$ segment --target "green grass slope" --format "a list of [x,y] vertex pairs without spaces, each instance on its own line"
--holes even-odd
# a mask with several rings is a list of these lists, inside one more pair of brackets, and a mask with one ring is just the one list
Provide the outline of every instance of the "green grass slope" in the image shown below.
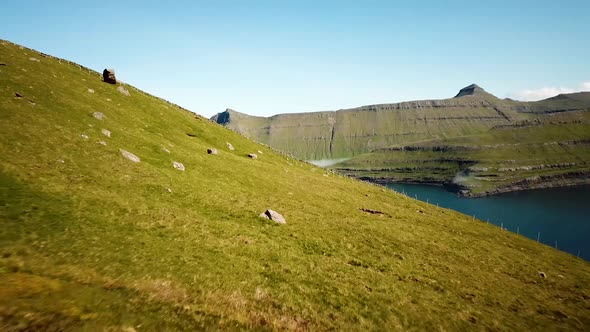
[[[230,130],[128,86],[129,97],[117,91],[118,86],[103,83],[97,72],[0,40],[0,264],[0,331],[40,330],[139,331],[184,330],[416,330],[435,329],[552,330],[587,330],[590,324],[590,266],[585,261],[449,210],[436,208],[375,186],[330,173],[315,166],[283,156]],[[286,225],[278,225],[257,215],[269,207],[286,216]],[[137,164],[121,156],[121,148],[141,158]],[[206,148],[218,148],[219,155],[207,155]],[[187,168],[183,171],[173,168],[174,160]],[[100,111],[106,116],[101,121],[92,115]],[[260,156],[254,160],[245,155],[253,152]],[[226,142],[232,143],[236,150],[226,148]],[[110,131],[111,137],[104,136],[103,129]]]

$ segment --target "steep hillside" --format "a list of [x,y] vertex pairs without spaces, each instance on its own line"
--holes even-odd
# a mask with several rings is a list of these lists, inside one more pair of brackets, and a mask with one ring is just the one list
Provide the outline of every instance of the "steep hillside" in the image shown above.
[[[587,330],[590,325],[590,265],[580,259],[460,214],[416,201],[373,185],[346,178],[277,153],[234,132],[127,85],[103,83],[97,72],[0,40],[0,322],[0,330],[91,330],[126,331],[270,329],[305,330],[404,330],[447,329],[542,330],[572,329]],[[287,224],[277,224],[258,215],[269,207],[286,216]],[[207,148],[217,148],[218,154],[207,154]],[[257,159],[248,158],[249,152],[259,155]]]
[[331,167],[340,173],[376,181],[398,181],[446,184],[467,196],[475,196],[515,190],[590,183],[590,92],[562,95],[539,102],[523,102],[499,99],[474,84],[460,90],[454,98],[443,100],[430,100],[368,106],[332,112],[281,114],[268,118],[252,117],[229,110],[214,116],[214,120],[247,136],[299,157],[310,160],[333,159],[349,159]]

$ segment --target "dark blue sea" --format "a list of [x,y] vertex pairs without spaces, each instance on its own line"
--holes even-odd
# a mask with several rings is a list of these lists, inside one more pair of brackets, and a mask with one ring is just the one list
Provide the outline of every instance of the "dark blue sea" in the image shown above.
[[447,191],[443,187],[415,184],[402,184],[395,183],[386,185],[387,187],[424,201],[467,214],[520,234],[554,247],[590,261],[590,186],[582,186],[533,190],[508,193],[480,198],[458,198],[455,193]]

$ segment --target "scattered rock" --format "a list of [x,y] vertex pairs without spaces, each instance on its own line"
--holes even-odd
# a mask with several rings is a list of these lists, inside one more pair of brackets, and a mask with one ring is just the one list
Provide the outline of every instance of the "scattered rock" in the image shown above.
[[37,62],[40,62],[40,60],[34,57],[30,57],[29,60]]
[[111,132],[109,130],[105,129],[101,129],[101,133],[106,136],[110,138],[111,136]]
[[104,82],[112,84],[116,84],[116,80],[115,73],[114,69],[104,69],[103,74],[103,80]]
[[259,216],[262,217],[262,215],[265,215],[267,219],[269,219],[274,221],[277,223],[282,224],[286,224],[286,220],[285,219],[282,215],[275,211],[270,209],[267,209],[264,213]]
[[86,135],[85,134],[81,134],[81,136],[83,139],[87,139],[90,138]]
[[124,332],[136,332],[136,329],[132,327],[128,326],[127,327],[123,327],[122,330]]
[[97,143],[101,145],[105,146],[108,144],[104,141],[98,141]]
[[247,155],[249,156],[248,157],[252,159],[256,159],[259,157],[255,154],[251,153]]
[[126,96],[130,96],[130,95],[129,91],[122,86],[120,86],[117,88],[117,92],[118,91],[124,95]]
[[105,113],[100,112],[94,112],[93,115],[93,117],[99,120],[104,120],[104,118],[107,117],[103,114]]
[[90,87],[87,91],[90,93],[94,93],[95,92],[94,89],[90,89]]
[[208,148],[207,151],[208,155],[209,154],[217,155],[218,153],[217,149],[213,148]]
[[181,171],[184,171],[185,170],[185,166],[181,163],[174,161],[173,163],[173,167]]
[[539,271],[539,276],[544,279],[547,278],[546,274],[543,272]]
[[138,157],[132,153],[122,149],[119,150],[124,157],[132,161],[137,163],[141,161],[139,157]]
[[390,215],[384,212],[376,210],[374,210],[366,208],[360,208],[358,209],[366,213],[381,216],[387,216],[391,217]]
[[226,142],[228,149],[232,151],[235,150],[235,149],[231,143],[227,142]]

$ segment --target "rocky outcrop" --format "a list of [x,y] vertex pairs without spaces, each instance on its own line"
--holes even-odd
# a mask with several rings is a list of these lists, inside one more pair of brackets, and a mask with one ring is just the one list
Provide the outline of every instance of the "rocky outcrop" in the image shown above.
[[487,92],[476,84],[472,84],[460,90],[459,93],[453,98],[457,98],[465,96],[469,96],[477,94],[487,93]]

